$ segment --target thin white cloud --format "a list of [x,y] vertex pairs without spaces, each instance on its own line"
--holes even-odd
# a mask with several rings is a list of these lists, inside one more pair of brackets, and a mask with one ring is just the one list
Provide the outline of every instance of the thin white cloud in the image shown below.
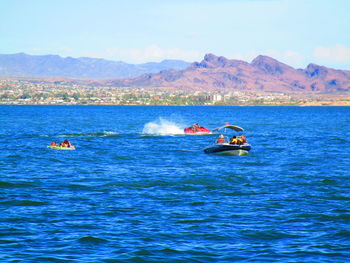
[[313,54],[314,57],[319,60],[328,62],[337,63],[345,63],[350,62],[350,49],[343,45],[338,44],[330,47],[320,46],[315,47]]
[[79,50],[70,49],[70,48],[61,47],[54,49],[42,49],[36,48],[31,50],[30,54],[35,54],[39,55],[48,54],[58,54],[64,57],[70,56],[75,57],[85,57],[102,58],[110,60],[127,62],[128,63],[134,63],[157,62],[161,61],[165,59],[176,59],[191,62],[200,60],[204,57],[205,53],[195,50],[185,50],[178,48],[162,48],[156,45],[151,45],[144,48],[122,48],[117,46],[108,48],[103,50],[95,51],[81,49]]
[[[202,60],[206,52],[195,50],[185,50],[178,48],[162,48],[157,45],[151,45],[143,48],[121,48],[117,46],[97,51],[77,50],[61,47],[55,50],[46,50],[40,49],[36,50],[32,49],[33,54],[58,54],[62,56],[104,58],[110,60],[127,62],[128,63],[134,63],[157,62],[166,59],[175,59],[184,60],[190,62]],[[207,51],[207,53],[213,53],[219,56],[224,56],[230,59],[237,59],[250,62],[259,55],[266,55],[276,59],[282,62],[297,68],[300,67],[304,67],[305,57],[298,52],[290,50],[282,51],[274,49],[260,51],[252,50],[248,52],[236,53],[222,53]]]
[[204,54],[202,52],[194,50],[185,50],[177,48],[162,48],[156,45],[151,45],[144,48],[138,48],[140,49],[134,48],[128,49],[117,47],[108,48],[105,53],[104,57],[107,57],[111,59],[118,60],[126,61],[134,63],[140,63],[154,61],[160,61],[166,59],[176,59],[183,60],[191,62],[191,61],[198,60],[202,58]]
[[303,67],[305,59],[303,55],[302,56],[299,52],[292,50],[287,50],[283,51],[275,51],[267,54],[280,61],[293,67],[298,68]]

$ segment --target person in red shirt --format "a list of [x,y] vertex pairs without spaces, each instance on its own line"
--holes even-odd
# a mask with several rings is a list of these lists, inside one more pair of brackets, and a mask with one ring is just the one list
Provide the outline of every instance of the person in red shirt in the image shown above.
[[222,143],[226,143],[227,142],[222,134],[218,137],[217,142],[217,143],[222,144]]
[[67,147],[71,147],[71,143],[66,139],[63,143],[64,146]]

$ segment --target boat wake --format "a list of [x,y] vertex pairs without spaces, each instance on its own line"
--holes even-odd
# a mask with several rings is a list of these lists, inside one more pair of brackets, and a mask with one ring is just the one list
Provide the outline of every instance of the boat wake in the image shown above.
[[120,134],[116,132],[106,131],[102,131],[104,132],[100,132],[82,133],[78,133],[68,134],[58,135],[58,137],[110,137],[117,136]]
[[145,124],[142,132],[143,134],[152,135],[179,135],[184,134],[184,132],[183,128],[181,128],[179,124],[172,122],[162,118],[159,118],[158,120]]

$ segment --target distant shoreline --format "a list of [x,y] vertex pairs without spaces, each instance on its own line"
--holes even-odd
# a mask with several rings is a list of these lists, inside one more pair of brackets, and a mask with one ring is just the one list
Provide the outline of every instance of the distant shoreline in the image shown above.
[[350,102],[347,104],[338,104],[332,103],[328,104],[324,103],[317,103],[299,104],[301,105],[293,104],[261,104],[231,105],[174,105],[176,104],[172,105],[152,104],[153,105],[147,104],[96,104],[92,103],[86,104],[68,104],[70,103],[62,104],[42,104],[20,103],[0,103],[0,106],[151,106],[149,107],[155,106],[168,107],[166,106],[172,107],[176,106],[183,107],[348,107],[350,106]]
[[305,94],[298,92],[293,93],[264,91],[236,90],[208,90],[184,89],[161,87],[146,88],[140,87],[111,87],[93,86],[70,83],[62,83],[34,82],[18,80],[0,80],[0,104],[11,105],[137,105],[192,106],[350,106],[350,92],[326,93],[309,93]]

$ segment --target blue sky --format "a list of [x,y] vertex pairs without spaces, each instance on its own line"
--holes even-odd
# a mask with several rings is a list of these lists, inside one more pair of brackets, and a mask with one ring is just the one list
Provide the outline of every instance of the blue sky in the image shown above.
[[131,63],[138,63],[168,59],[181,59],[189,61],[200,61],[205,53],[212,53],[230,58],[250,61],[259,54],[268,55],[295,67],[303,68],[309,63],[316,63],[335,68],[350,69],[350,1],[346,0],[205,0],[151,0],[147,1],[89,0],[0,0],[0,54],[24,52],[30,54],[55,54],[76,57],[85,56],[119,60]]

